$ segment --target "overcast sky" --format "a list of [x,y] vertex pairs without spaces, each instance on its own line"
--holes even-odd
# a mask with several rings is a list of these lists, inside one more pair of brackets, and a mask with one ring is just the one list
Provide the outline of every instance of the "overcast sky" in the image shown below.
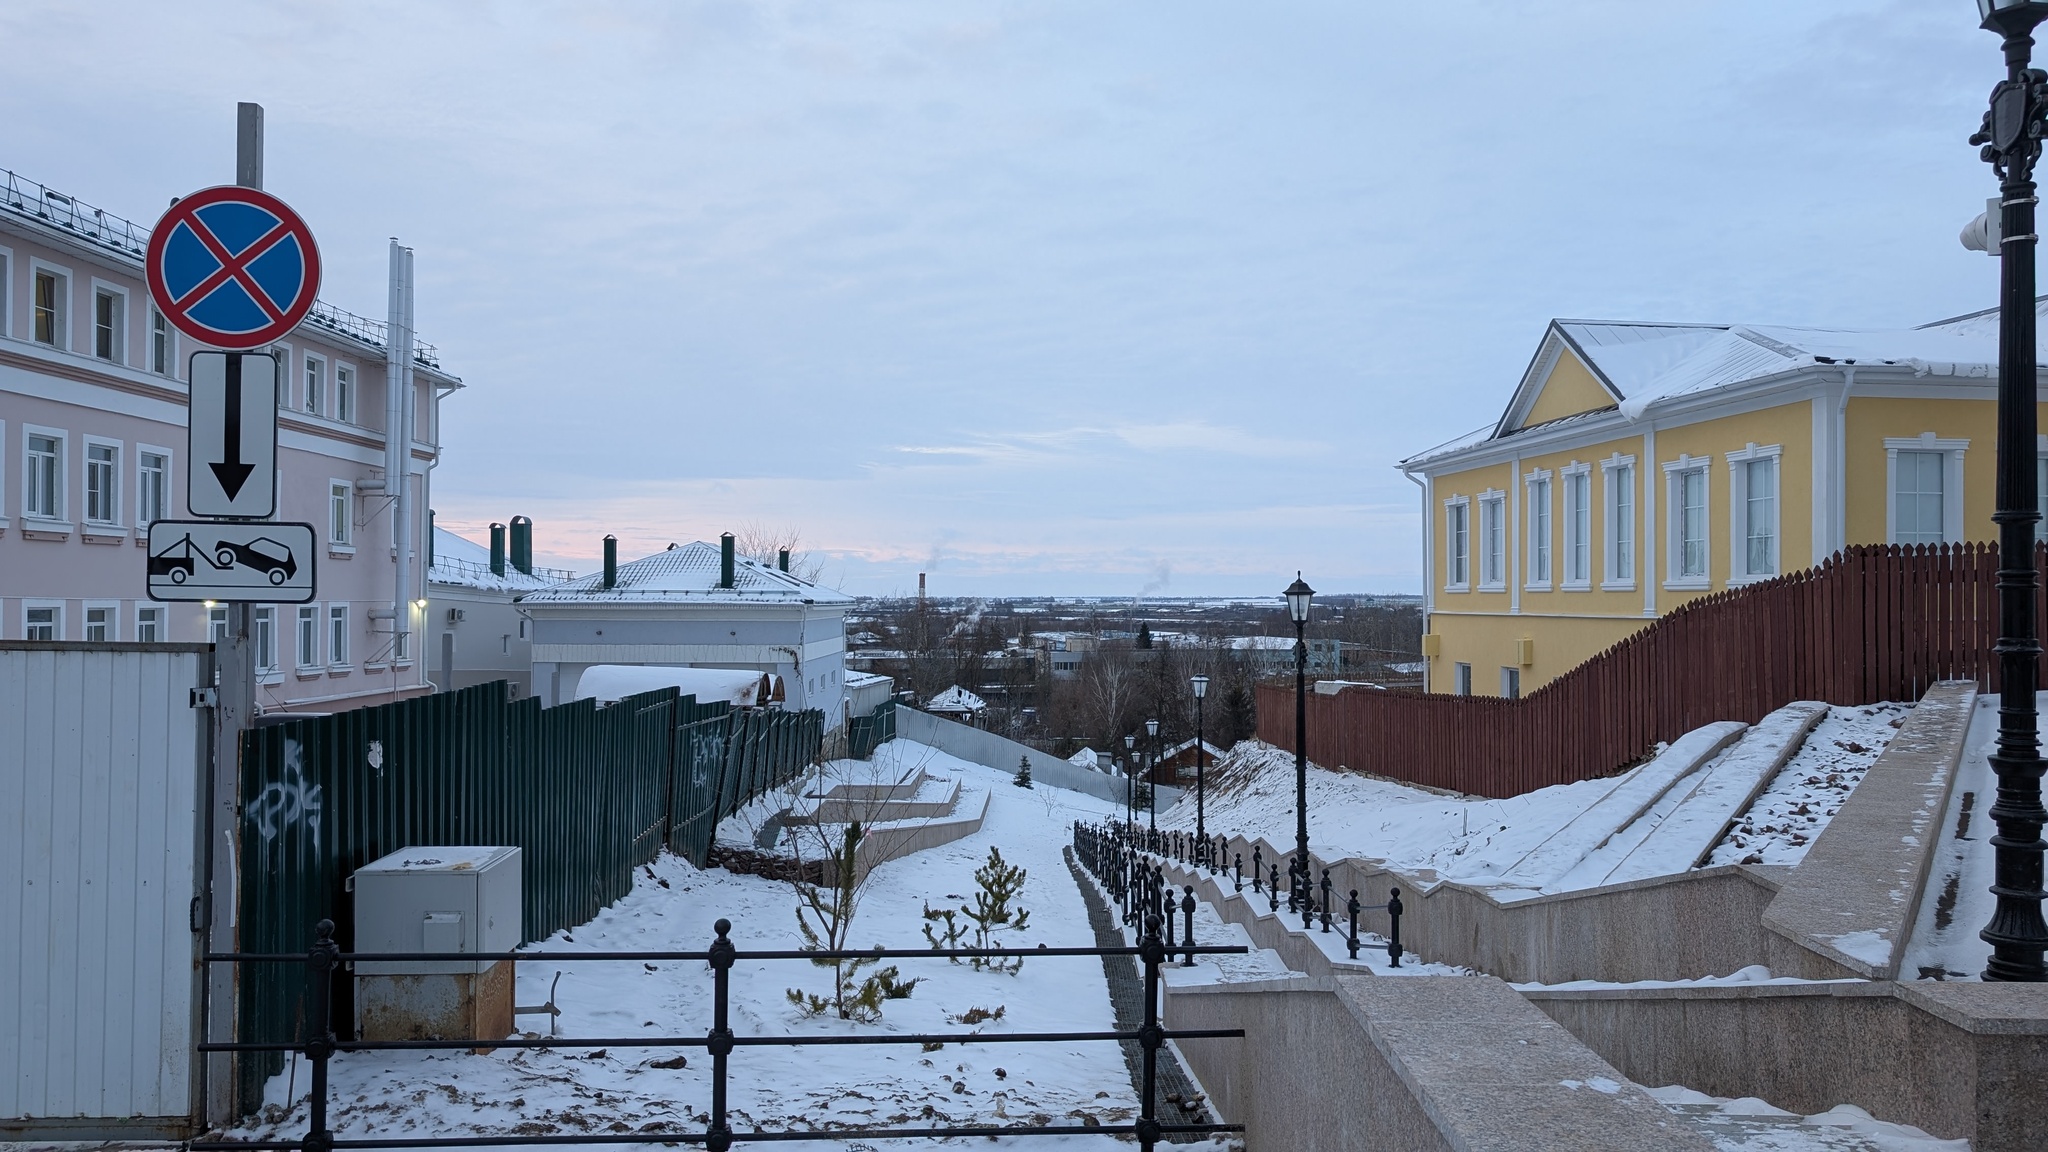
[[1393,462],[1495,418],[1552,316],[1900,327],[1994,304],[1995,265],[1954,238],[1996,186],[1966,142],[2002,63],[1968,0],[1522,3],[711,3],[573,4],[11,3],[0,9],[0,165],[147,224],[174,194],[232,179],[234,102],[267,106],[267,185],[310,218],[327,264],[324,299],[381,318],[387,235],[417,249],[419,329],[468,386],[448,401],[433,502],[445,527],[533,516],[542,561],[587,570],[609,530],[629,557],[752,522],[796,528],[847,592],[906,592],[928,570],[935,594],[1275,594],[1300,568],[1323,591],[1419,591],[1420,502]]

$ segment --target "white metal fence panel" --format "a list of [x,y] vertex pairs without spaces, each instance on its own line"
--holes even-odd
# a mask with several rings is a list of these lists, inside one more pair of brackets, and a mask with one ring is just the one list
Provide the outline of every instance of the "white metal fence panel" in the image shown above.
[[13,1129],[53,1120],[55,1130],[84,1121],[190,1117],[193,1113],[198,939],[191,928],[191,909],[196,890],[204,712],[192,708],[190,694],[211,659],[200,646],[0,644],[0,1123]]

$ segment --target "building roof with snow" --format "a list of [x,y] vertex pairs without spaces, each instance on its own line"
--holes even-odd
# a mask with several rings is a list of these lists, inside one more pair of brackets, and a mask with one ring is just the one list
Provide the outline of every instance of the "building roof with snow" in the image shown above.
[[954,685],[934,696],[925,706],[926,711],[937,713],[978,713],[986,709],[987,705],[984,700],[973,693],[958,685]]
[[531,574],[520,572],[507,561],[501,576],[491,570],[489,549],[437,525],[433,531],[432,564],[427,572],[430,583],[495,592],[521,593],[546,588],[575,576],[571,571],[535,567]]
[[[1404,471],[1429,471],[1512,446],[1502,443],[1539,432],[1592,431],[1594,425],[1632,425],[1649,415],[1714,401],[1724,395],[1776,386],[1797,387],[1821,375],[1840,380],[1845,369],[1856,369],[1859,381],[1922,382],[1930,388],[1957,380],[1995,384],[1998,360],[1998,315],[1994,308],[1910,328],[1861,330],[1760,324],[1657,323],[1554,319],[1504,411],[1496,421],[1402,460]],[[1567,352],[1583,363],[1605,393],[1606,405],[1549,417],[1536,410],[1538,396]],[[2040,356],[2048,364],[2048,321],[2041,324]],[[2037,314],[2048,319],[2048,299],[2037,303]]]
[[614,586],[606,589],[601,571],[555,585],[524,597],[523,606],[720,604],[725,605],[807,605],[839,607],[853,603],[854,598],[745,557],[735,557],[733,587],[722,587],[721,552],[719,545],[696,541],[617,566]]

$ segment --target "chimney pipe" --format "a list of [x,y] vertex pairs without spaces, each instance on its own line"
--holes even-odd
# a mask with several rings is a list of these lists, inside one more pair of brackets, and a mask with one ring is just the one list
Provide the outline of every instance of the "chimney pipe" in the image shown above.
[[920,571],[918,579],[918,599],[921,604],[926,599],[926,574]]
[[514,516],[510,523],[510,558],[512,566],[522,574],[531,576],[532,572],[532,520],[524,516]]
[[615,536],[608,534],[603,541],[603,588],[608,590],[616,587],[617,551],[617,541]]
[[719,587],[723,589],[732,589],[735,585],[735,537],[730,533],[723,533],[720,538],[721,542],[721,577]]
[[504,524],[495,522],[490,525],[490,570],[494,576],[504,577],[506,568],[506,529]]
[[779,570],[785,573],[789,572],[790,568],[790,552],[787,548],[779,550],[778,565]]

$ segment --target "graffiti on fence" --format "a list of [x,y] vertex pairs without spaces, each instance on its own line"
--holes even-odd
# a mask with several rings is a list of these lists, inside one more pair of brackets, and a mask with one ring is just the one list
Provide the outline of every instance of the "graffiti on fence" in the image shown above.
[[285,739],[281,779],[266,786],[250,805],[250,813],[266,847],[271,847],[283,831],[296,826],[306,829],[312,855],[318,859],[323,808],[322,788],[305,780],[301,745],[297,740]]

